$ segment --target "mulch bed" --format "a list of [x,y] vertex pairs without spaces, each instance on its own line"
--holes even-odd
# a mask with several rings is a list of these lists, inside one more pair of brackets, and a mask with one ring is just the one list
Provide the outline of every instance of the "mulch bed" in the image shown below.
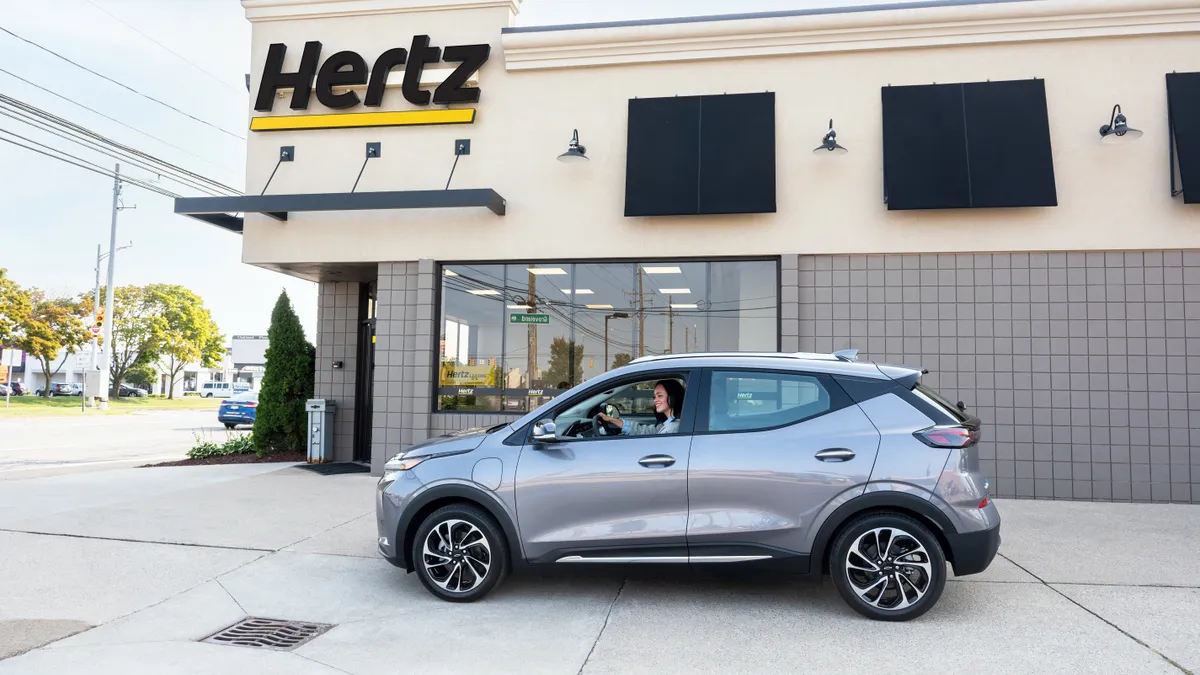
[[307,453],[302,451],[286,453],[277,453],[260,458],[254,453],[218,456],[196,459],[189,459],[144,465],[138,468],[154,467],[177,466],[215,465],[228,464],[263,463],[298,462],[307,462]]

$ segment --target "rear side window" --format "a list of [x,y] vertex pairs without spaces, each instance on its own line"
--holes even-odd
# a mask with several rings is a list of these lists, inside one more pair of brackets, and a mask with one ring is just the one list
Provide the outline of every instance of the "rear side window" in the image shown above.
[[745,371],[713,371],[711,381],[707,431],[749,431],[767,429],[796,423],[831,411],[836,406],[825,381],[819,377],[801,374]]

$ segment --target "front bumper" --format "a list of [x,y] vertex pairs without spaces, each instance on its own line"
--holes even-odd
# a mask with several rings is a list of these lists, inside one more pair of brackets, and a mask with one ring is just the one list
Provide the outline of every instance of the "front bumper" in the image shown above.
[[947,534],[955,577],[980,573],[987,569],[995,557],[1001,542],[1000,526],[998,522],[993,528],[978,531],[959,534]]

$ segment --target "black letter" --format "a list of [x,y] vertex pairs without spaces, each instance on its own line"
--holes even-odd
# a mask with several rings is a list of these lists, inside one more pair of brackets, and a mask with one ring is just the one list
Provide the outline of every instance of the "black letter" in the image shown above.
[[405,63],[407,56],[407,50],[403,48],[393,48],[380,55],[373,66],[369,84],[364,102],[365,106],[376,107],[381,106],[387,79],[394,67]]
[[470,75],[476,72],[488,59],[490,52],[490,44],[478,44],[474,45],[448,46],[443,53],[443,60],[449,62],[459,61],[462,63],[437,87],[432,100],[435,104],[451,103],[476,103],[480,97],[480,89],[476,87],[463,87]]
[[[344,109],[359,104],[359,96],[353,90],[338,94],[333,94],[332,87],[338,85],[361,85],[367,82],[367,69],[365,61],[360,55],[352,51],[340,51],[328,58],[319,71],[316,83],[317,98],[320,103],[331,109]],[[350,66],[349,70],[340,70],[345,66]]]
[[421,73],[425,64],[439,62],[441,53],[440,48],[429,47],[429,37],[425,35],[418,35],[413,38],[402,84],[402,93],[407,100],[416,105],[428,105],[431,97],[429,92],[421,91],[419,87]]
[[286,44],[270,44],[255,105],[256,111],[267,112],[272,109],[274,98],[278,89],[292,87],[293,93],[290,108],[298,110],[307,108],[313,80],[316,71],[322,45],[317,41],[306,42],[299,69],[293,73],[282,73]]

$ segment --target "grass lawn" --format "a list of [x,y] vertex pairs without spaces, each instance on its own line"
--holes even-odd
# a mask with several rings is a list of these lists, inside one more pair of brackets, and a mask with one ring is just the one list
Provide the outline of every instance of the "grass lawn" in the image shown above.
[[163,398],[146,397],[142,398],[123,398],[110,400],[108,410],[104,411],[93,408],[81,412],[81,398],[74,396],[60,396],[47,399],[30,395],[10,397],[7,409],[4,404],[4,397],[0,397],[0,418],[44,416],[126,414],[141,410],[216,410],[222,398],[183,397],[170,400]]

